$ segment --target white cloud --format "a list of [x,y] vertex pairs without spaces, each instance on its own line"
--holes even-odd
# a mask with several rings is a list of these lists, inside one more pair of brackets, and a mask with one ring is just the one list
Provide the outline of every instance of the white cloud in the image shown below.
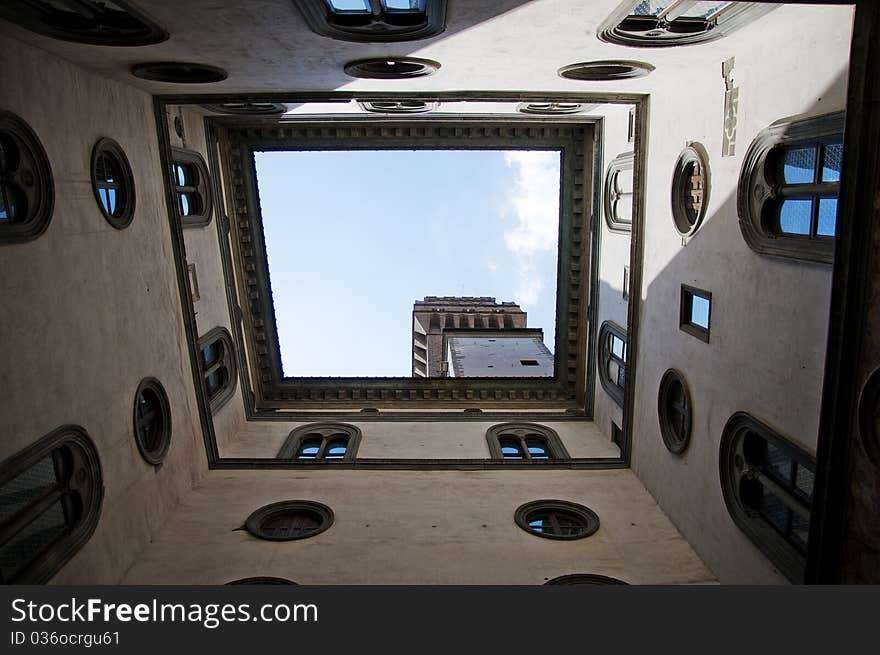
[[512,215],[516,224],[504,232],[504,242],[507,250],[518,258],[520,277],[517,301],[524,305],[531,305],[537,303],[544,285],[533,260],[540,254],[553,251],[557,248],[559,208],[559,178],[560,156],[558,152],[549,151],[519,151],[505,153],[505,164],[515,169],[515,181],[509,199],[508,215]]

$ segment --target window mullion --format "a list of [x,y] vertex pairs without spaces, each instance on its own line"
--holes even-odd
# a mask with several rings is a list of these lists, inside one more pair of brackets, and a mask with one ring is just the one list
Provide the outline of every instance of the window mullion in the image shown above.
[[31,523],[48,510],[54,503],[58,502],[64,493],[65,489],[58,483],[52,487],[35,501],[31,502],[28,506],[19,511],[15,516],[0,529],[0,546],[4,545],[11,539],[17,535]]
[[777,498],[790,509],[808,520],[810,516],[809,506],[794,496],[792,492],[783,487],[771,477],[757,469],[752,469],[753,475],[757,479],[764,485],[768,486]]

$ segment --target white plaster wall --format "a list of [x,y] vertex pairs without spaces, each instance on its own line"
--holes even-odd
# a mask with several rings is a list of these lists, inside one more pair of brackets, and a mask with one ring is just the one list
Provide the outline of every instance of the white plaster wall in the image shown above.
[[[600,234],[599,271],[599,296],[595,327],[597,336],[602,324],[610,320],[627,330],[628,316],[628,302],[623,299],[623,271],[630,261],[630,234],[610,230],[604,215],[604,190],[607,170],[610,162],[620,154],[633,151],[634,143],[628,143],[629,115],[631,105],[603,105],[601,109],[605,119],[602,171],[600,186],[600,201],[596,213]],[[623,411],[604,389],[597,376],[595,387],[594,422],[609,441],[612,437],[612,421],[619,427],[623,428]],[[596,376],[603,375],[598,346],[596,352]]]
[[[440,459],[490,459],[491,455],[485,435],[488,429],[503,422],[499,421],[475,422],[396,422],[365,421],[346,423],[358,427],[363,434],[357,454],[357,458]],[[296,428],[309,423],[303,422],[252,421],[245,423],[239,431],[236,439],[229,441],[221,451],[221,457],[259,457],[274,458],[289,434]],[[594,423],[587,421],[539,422],[556,431],[570,456],[574,458],[599,457],[619,457],[619,450],[598,429]]]
[[[205,469],[206,463],[185,344],[151,97],[131,87],[103,79],[42,51],[4,37],[0,67],[1,108],[22,117],[37,134],[51,162],[55,196],[54,212],[47,231],[33,242],[0,246],[0,346],[4,398],[0,406],[0,460],[7,458],[63,424],[78,424],[85,428],[97,446],[104,478],[105,496],[97,532],[53,581],[57,583],[116,583]],[[99,210],[90,182],[90,160],[93,144],[101,137],[116,139],[128,156],[136,184],[136,211],[130,227],[120,231],[110,226]],[[159,469],[147,464],[138,454],[132,428],[134,395],[141,378],[153,375],[163,383],[171,404],[173,435],[167,458]]]
[[[650,99],[645,248],[632,468],[722,583],[781,583],[784,579],[733,523],[723,503],[719,477],[719,443],[726,421],[736,411],[746,411],[775,428],[784,436],[815,453],[823,372],[831,277],[831,267],[758,255],[746,245],[737,223],[736,190],[743,157],[756,133],[775,121],[802,113],[821,114],[844,109],[851,8],[812,8],[803,14],[787,6],[718,43],[724,56],[701,59],[699,46],[687,50],[694,55],[675,87],[655,88]],[[704,224],[685,247],[674,228],[668,199],[675,161],[688,140],[701,142],[709,152],[712,178],[708,213]],[[693,432],[687,452],[679,458],[666,451],[660,436],[656,400],[661,376],[671,366],[681,371],[688,381],[693,403]],[[707,344],[678,329],[680,284],[684,283],[712,291],[711,341]],[[734,75],[740,94],[736,157],[721,158],[724,88],[720,65],[727,56],[736,56]]]
[[[124,579],[125,584],[220,584],[246,576],[278,576],[305,584],[541,584],[550,578],[569,573],[595,573],[616,577],[633,584],[705,583],[715,580],[630,471],[567,471],[516,472],[406,471],[214,471],[178,511]],[[239,529],[250,513],[265,504],[289,499],[307,499],[324,503],[333,509],[336,521],[328,530],[312,538],[288,542],[262,541]],[[591,537],[573,541],[549,540],[527,533],[515,525],[512,514],[521,504],[538,499],[562,499],[584,504],[598,513],[601,528]]]
[[[225,233],[222,237],[218,217],[225,214],[224,197],[213,197],[212,220],[206,227],[188,227],[182,230],[187,263],[195,263],[199,289],[199,299],[192,303],[200,337],[219,326],[233,332],[226,292],[226,284],[223,272],[219,238],[229,239]],[[205,111],[194,105],[167,107],[166,114],[170,144],[174,147],[197,152],[202,156],[210,174],[210,159],[207,147],[204,122]],[[212,415],[214,432],[219,450],[232,439],[245,420],[242,390],[236,373],[236,388],[229,400]],[[175,117],[180,117],[184,127],[184,135],[181,139],[176,133],[173,125]],[[238,366],[246,364],[239,361]]]

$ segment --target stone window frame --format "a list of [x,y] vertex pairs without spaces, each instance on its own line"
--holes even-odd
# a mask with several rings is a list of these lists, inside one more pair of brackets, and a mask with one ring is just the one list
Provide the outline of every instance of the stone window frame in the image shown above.
[[[781,234],[771,226],[768,214],[780,200],[782,189],[795,187],[779,181],[780,173],[774,162],[785,149],[800,146],[844,142],[845,112],[840,111],[807,118],[794,118],[784,119],[761,131],[752,142],[743,160],[737,191],[737,205],[740,230],[748,246],[760,254],[828,264],[833,260],[835,237],[812,237]],[[819,198],[818,186],[838,197],[840,182],[809,186],[816,187],[815,193],[809,193],[801,197]]]
[[[682,237],[690,238],[699,230],[707,213],[710,198],[711,182],[711,175],[708,152],[702,144],[695,142],[688,142],[686,146],[677,159],[673,173],[671,189],[671,204],[674,227]],[[696,176],[686,174],[693,167],[699,167],[702,189],[694,189],[689,183]],[[701,197],[700,208],[691,221],[691,213],[688,208],[689,204],[693,205],[694,199],[699,193]]]
[[[709,42],[726,36],[775,9],[774,5],[758,3],[737,3],[727,8],[713,20],[676,18],[669,20],[662,18],[670,8],[674,12],[674,7],[669,7],[656,18],[637,16],[631,13],[642,0],[625,0],[598,28],[597,35],[600,40],[614,44],[635,47],[671,47]],[[669,29],[672,23],[688,29],[674,30]],[[671,6],[675,0],[670,0]]]
[[860,394],[858,409],[859,413],[859,431],[862,443],[869,460],[876,466],[880,467],[880,369],[876,369],[868,378],[864,385]]
[[581,585],[626,585],[630,584],[616,578],[598,574],[587,574],[579,573],[577,574],[568,574],[559,576],[546,581],[543,585],[558,586]]
[[[387,10],[379,0],[367,0],[370,7],[370,13],[363,12],[364,17],[369,19],[361,25],[346,19],[345,12],[335,12],[329,8],[325,0],[298,0],[294,3],[300,10],[311,30],[317,34],[339,40],[358,42],[392,42],[411,41],[429,38],[442,33],[446,28],[446,10],[447,0],[425,0],[424,20],[408,25],[403,21],[393,19],[395,14],[404,15],[409,12],[401,10]],[[358,15],[351,11],[350,15]]]
[[[356,459],[359,446],[361,441],[362,433],[358,427],[345,423],[327,423],[323,422],[300,426],[291,431],[276,456],[279,459],[293,460],[299,462],[320,464],[337,462],[352,461]],[[345,454],[343,458],[332,460],[323,459],[323,451],[331,437],[340,434],[345,434],[348,438]],[[316,460],[298,460],[296,456],[304,439],[314,435],[319,435],[324,439]]]
[[[522,461],[533,461],[528,452],[525,442],[526,437],[540,436],[546,445],[550,461],[567,460],[571,458],[557,432],[551,428],[534,423],[509,422],[489,427],[486,433],[487,442],[492,459],[499,460],[505,460],[502,450],[500,439],[511,434],[519,439],[524,456]],[[548,461],[546,460],[533,460],[537,461]]]
[[[107,46],[142,46],[160,43],[168,39],[169,35],[161,26],[142,11],[125,0],[112,0],[118,9],[99,7],[100,2],[88,2],[92,6],[88,12],[80,12],[79,16],[86,22],[90,19],[89,12],[93,11],[98,13],[111,11],[125,14],[123,21],[129,25],[139,23],[139,29],[132,34],[118,28],[114,29],[112,20],[95,20],[89,29],[83,29],[81,24],[74,28],[69,25],[65,26],[62,17],[58,16],[56,21],[52,19],[52,6],[42,9],[35,3],[0,3],[0,17],[28,30],[51,38],[78,43]],[[67,3],[67,12],[76,11],[75,3]],[[52,3],[40,3],[48,6]],[[59,15],[61,10],[55,10]]]
[[[674,368],[669,368],[664,374],[659,385],[658,396],[658,416],[661,435],[665,446],[673,454],[680,455],[684,453],[688,446],[692,433],[692,426],[693,422],[691,394],[686,380],[682,373]],[[682,417],[680,430],[675,426],[670,415],[670,394],[674,384],[679,384],[682,390],[683,402],[681,407],[674,408]]]
[[[199,366],[202,380],[209,402],[212,414],[217,412],[220,408],[226,404],[233,395],[237,384],[238,372],[236,352],[231,335],[225,327],[217,326],[198,339],[199,359]],[[211,395],[208,390],[207,380],[208,376],[217,371],[225,370],[226,376],[225,381],[218,391]],[[203,349],[217,343],[222,349],[215,362],[210,367],[205,368],[206,364],[204,360]]]
[[[48,457],[52,458],[56,481],[51,490],[38,497],[0,526],[0,532],[12,531],[10,539],[37,517],[48,511],[58,503],[62,503],[62,510],[65,516],[66,531],[20,568],[12,578],[0,580],[3,584],[42,584],[48,582],[80,549],[89,539],[97,526],[103,501],[104,490],[101,466],[96,446],[84,428],[77,425],[62,425],[28,447],[0,463],[0,487],[4,487]],[[71,519],[72,507],[66,504],[63,499],[77,495],[82,508],[75,520]],[[56,480],[65,467],[71,468],[64,481]]]
[[[599,516],[591,509],[583,505],[569,501],[550,499],[543,499],[529,502],[518,507],[514,514],[514,521],[521,529],[530,534],[538,537],[556,540],[569,541],[583,539],[591,536],[597,532],[600,526]],[[542,512],[561,513],[576,517],[582,521],[584,527],[583,531],[572,535],[567,535],[539,532],[532,528],[529,523],[534,515]]]
[[[608,366],[612,360],[624,368],[624,380],[626,380],[628,363],[628,338],[626,330],[613,321],[606,321],[601,324],[598,339],[598,354],[597,361],[599,369],[597,376],[603,388],[616,404],[622,408],[624,404],[625,386],[621,386],[608,376]],[[610,341],[612,335],[623,341],[624,345],[624,355],[622,359],[611,352]]]
[[[807,533],[809,528],[812,493],[808,496],[797,491],[796,483],[798,472],[803,468],[809,471],[810,487],[815,483],[816,460],[811,454],[769,426],[746,412],[736,412],[728,421],[722,434],[719,455],[720,482],[725,504],[734,523],[792,583],[803,583],[805,573],[807,540],[801,550],[784,534],[771,524],[769,519],[762,515],[761,509],[750,505],[743,499],[744,489],[751,493],[759,487],[762,495],[765,485],[789,512],[786,531],[791,531],[794,513],[806,516]],[[745,440],[751,434],[766,446],[768,443],[795,465],[791,466],[790,481],[785,481],[771,472],[769,466],[747,461],[757,455],[756,441],[752,440],[747,446],[752,455],[747,454]]]
[[[679,325],[681,330],[707,343],[711,342],[710,341],[712,314],[712,293],[706,290],[681,283],[680,292],[680,302]],[[692,322],[692,317],[693,299],[695,296],[707,300],[709,304],[709,308],[707,316],[707,327],[705,328]]]
[[628,220],[619,218],[616,206],[618,199],[627,195],[634,198],[634,188],[628,192],[618,190],[617,183],[618,176],[623,172],[634,170],[634,163],[635,157],[634,152],[628,151],[617,155],[609,164],[607,168],[603,188],[603,212],[608,229],[614,232],[631,233],[632,229],[632,217]]
[[[161,465],[169,449],[172,435],[172,426],[170,405],[166,391],[160,381],[153,377],[145,377],[139,384],[135,393],[132,414],[133,432],[137,448],[142,458],[149,464],[156,466]],[[143,418],[139,412],[140,399],[143,392],[149,392],[155,395],[158,402],[158,410],[161,422],[161,432],[153,441],[157,442],[152,445],[145,439],[142,429]]]
[[[90,164],[90,175],[93,192],[102,215],[112,227],[121,230],[129,226],[133,220],[136,203],[136,192],[133,173],[126,155],[121,146],[111,138],[101,138],[95,144],[92,150]],[[112,183],[98,178],[98,167],[101,159],[109,156],[118,173],[119,179]],[[118,210],[111,212],[105,205],[101,196],[101,190],[114,189],[117,193]]]
[[[208,170],[207,164],[201,154],[195,151],[179,148],[172,148],[171,179],[176,203],[175,212],[178,217],[183,228],[199,228],[208,226],[211,222],[213,216],[211,179]],[[182,215],[181,197],[185,194],[193,194],[198,198],[199,206],[199,211],[186,215]],[[183,186],[179,185],[176,166],[183,166],[185,171],[196,176],[195,184]]]
[[5,155],[0,163],[0,174],[4,178],[0,191],[3,195],[3,207],[9,207],[8,194],[13,193],[25,196],[27,209],[24,220],[0,220],[0,244],[20,243],[38,238],[47,228],[53,216],[54,200],[54,185],[50,162],[36,132],[23,120],[11,112],[0,110],[0,144],[3,150],[14,147],[17,166],[10,170],[4,170],[9,164]]
[[[333,525],[335,517],[331,508],[321,503],[307,500],[285,500],[260,507],[249,515],[242,527],[254,537],[269,541],[290,541],[311,538],[327,530]],[[280,514],[288,511],[298,511],[311,513],[319,517],[320,523],[318,527],[305,533],[280,536],[266,532],[263,526],[263,522],[275,514]]]
[[[587,348],[587,331],[577,329],[577,318],[588,302],[589,288],[581,271],[588,259],[589,232],[588,213],[592,173],[585,156],[591,145],[595,127],[591,121],[546,121],[522,116],[511,119],[439,120],[414,119],[376,123],[355,119],[334,122],[294,121],[268,125],[258,122],[227,123],[217,125],[231,200],[230,217],[233,265],[238,271],[238,297],[245,300],[241,309],[248,362],[254,385],[254,409],[360,409],[365,407],[482,407],[510,408],[577,407],[584,390]],[[283,377],[260,213],[253,152],[265,150],[347,150],[364,148],[403,149],[435,149],[440,148],[494,148],[562,151],[559,257],[563,260],[557,282],[557,313],[554,376],[542,378],[335,378]]]
[[255,577],[250,577],[242,578],[230,581],[224,584],[224,586],[265,586],[269,585],[273,586],[278,585],[289,585],[298,586],[298,583],[285,578],[269,576],[257,576]]

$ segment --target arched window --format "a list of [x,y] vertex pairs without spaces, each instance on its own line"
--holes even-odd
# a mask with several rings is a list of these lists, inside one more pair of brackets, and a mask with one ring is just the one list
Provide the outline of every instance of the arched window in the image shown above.
[[616,403],[622,407],[624,402],[627,354],[627,336],[626,331],[614,322],[607,321],[602,324],[599,334],[599,353],[598,362],[599,368],[598,375],[601,385]]
[[22,120],[10,112],[0,111],[0,243],[11,243],[28,241],[36,238],[45,231],[51,219],[54,200],[54,190],[50,164],[41,143],[31,128]]
[[277,458],[306,462],[343,461],[350,461],[355,459],[361,436],[360,430],[356,427],[351,425],[338,423],[326,423],[324,424],[312,424],[299,427],[292,431],[279,451]]
[[680,456],[687,448],[691,434],[692,419],[692,404],[688,386],[682,374],[674,369],[668,369],[661,380],[658,396],[658,413],[661,433],[664,443],[669,451]]
[[295,4],[299,7],[311,29],[318,34],[341,40],[371,42],[386,42],[407,41],[427,38],[443,32],[446,26],[446,0],[301,0]]
[[210,182],[207,167],[201,155],[195,152],[172,148],[172,177],[177,204],[176,209],[183,227],[202,227],[208,225],[211,220],[212,200]]
[[302,539],[314,536],[326,530],[334,523],[334,512],[327,506],[318,502],[302,500],[288,500],[266,505],[253,512],[246,521],[244,527],[252,536],[271,541],[288,541]]
[[845,113],[840,112],[808,119],[779,122],[761,132],[754,140],[745,156],[738,187],[738,208],[740,229],[748,245],[758,253],[826,263],[832,262],[842,159]]
[[104,492],[100,464],[95,446],[83,428],[68,424],[55,430],[25,450],[0,463],[0,584],[38,584],[46,582],[65,565],[90,537],[98,522]]
[[554,430],[540,425],[528,423],[508,423],[490,427],[486,436],[492,458],[513,461],[545,461],[566,459],[570,457],[558,435]]
[[221,327],[216,327],[210,331],[199,340],[201,371],[212,412],[215,412],[227,402],[232,395],[236,386],[237,370],[235,352],[230,334],[227,330]]
[[604,212],[607,225],[610,230],[620,232],[631,232],[633,212],[633,196],[634,180],[633,176],[634,164],[634,153],[629,152],[618,155],[609,165],[606,173],[604,189]]
[[722,491],[728,511],[736,524],[774,564],[785,575],[793,582],[803,582],[814,481],[815,459],[805,451],[747,413],[740,412],[730,417],[722,436],[720,452],[720,471]]
[[141,455],[146,462],[155,466],[161,464],[170,446],[172,430],[170,404],[163,386],[156,378],[148,377],[141,381],[136,392],[133,411],[133,427],[136,444]]
[[627,0],[600,26],[598,34],[600,39],[622,45],[655,47],[694,44],[714,40],[729,34],[743,25],[769,12],[776,7],[761,4],[731,1],[652,0]]

